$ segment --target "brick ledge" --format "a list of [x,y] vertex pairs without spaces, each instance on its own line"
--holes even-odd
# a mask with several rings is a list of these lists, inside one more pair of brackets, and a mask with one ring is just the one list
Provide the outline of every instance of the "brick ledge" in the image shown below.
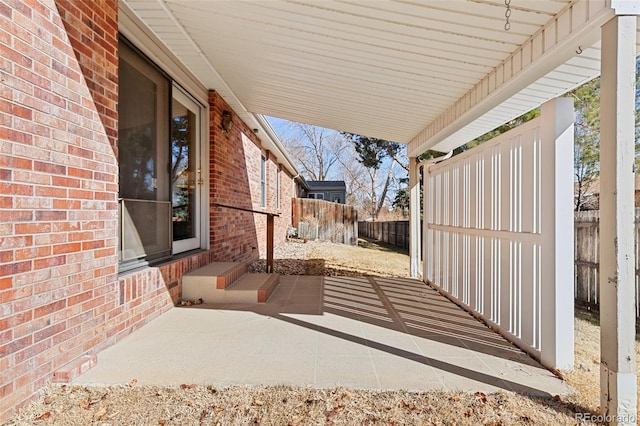
[[52,382],[57,383],[68,383],[87,371],[97,364],[97,355],[84,355],[72,361],[53,373],[53,377]]

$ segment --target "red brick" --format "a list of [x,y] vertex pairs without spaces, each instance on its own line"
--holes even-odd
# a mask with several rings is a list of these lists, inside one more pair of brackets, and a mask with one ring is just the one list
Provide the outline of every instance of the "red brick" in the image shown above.
[[48,163],[37,161],[35,161],[33,165],[34,165],[34,170],[51,174],[64,175],[66,174],[66,168],[65,166]]
[[12,194],[13,195],[25,195],[29,196],[33,194],[33,186],[29,185],[20,184],[12,183],[0,183],[0,193],[4,195]]
[[12,251],[1,251],[0,254],[0,263],[6,263],[13,262],[14,258],[14,252]]
[[[53,201],[53,208],[55,209],[72,210],[76,210],[80,208],[81,204],[82,203],[78,200],[55,199]],[[66,194],[66,189],[65,191],[65,196]]]
[[16,235],[27,234],[48,233],[51,232],[51,223],[20,223],[15,225],[15,231]]
[[11,20],[12,18],[12,9],[7,5],[3,3],[0,3],[0,14],[4,15],[5,16]]
[[33,342],[36,343],[52,336],[63,331],[67,326],[63,323],[58,323],[37,331],[33,335]]
[[[3,398],[12,393],[14,389],[13,387],[13,383],[6,383],[8,384],[1,385],[0,388],[0,398]],[[0,4],[0,6],[0,11],[2,8]]]
[[68,192],[68,196],[69,198],[80,199],[93,199],[93,191],[74,189],[69,189]]
[[68,328],[64,331],[52,337],[52,342],[54,346],[60,344],[62,344],[70,340],[76,336],[81,333],[81,325],[77,325],[72,327],[68,324]]
[[0,111],[9,113],[11,115],[19,117],[30,120],[32,119],[33,113],[31,109],[16,104],[11,102],[4,102],[0,104]]
[[32,259],[40,257],[51,256],[51,248],[47,246],[43,247],[35,247],[15,250],[15,257],[17,261],[21,260]]
[[35,191],[35,195],[39,197],[48,197],[67,198],[67,188],[59,188],[48,186],[36,186]]
[[10,156],[0,156],[0,165],[14,169],[20,169],[31,170],[33,166],[33,162],[28,159]]
[[64,177],[60,176],[52,176],[52,185],[54,186],[58,186],[66,188],[80,188],[80,180],[73,178]]
[[31,144],[33,139],[32,135],[25,132],[20,131],[0,126],[0,139],[3,139],[19,143],[27,144]]
[[95,172],[94,175],[94,179],[101,181],[111,182],[115,182],[116,180],[116,176],[112,174],[108,174],[99,172]]
[[8,276],[15,275],[25,272],[30,271],[32,266],[30,261],[23,262],[18,262],[10,264],[0,265],[0,277],[4,276]]
[[23,349],[32,343],[33,339],[31,335],[27,335],[19,339],[13,340],[5,344],[0,346],[0,357],[3,357]]
[[68,148],[68,153],[72,155],[80,157],[89,159],[93,159],[94,155],[93,151],[76,146],[70,145]]
[[86,179],[91,179],[93,174],[94,173],[90,170],[73,167],[69,167],[68,170],[68,175],[71,176]]
[[63,383],[67,383],[84,373],[97,364],[97,357],[94,355],[83,355],[62,368],[54,372],[53,377],[53,382]]
[[59,221],[67,219],[67,213],[64,211],[46,210],[42,211],[35,211],[35,219],[38,221]]
[[31,245],[33,240],[32,236],[10,236],[8,237],[0,237],[0,248],[6,249],[9,248],[19,248]]
[[10,210],[8,211],[0,211],[0,222],[11,222],[28,221],[33,219],[33,214],[31,211],[17,210]]
[[29,321],[33,318],[31,311],[24,312],[19,312],[12,316],[0,319],[0,330],[6,330],[22,323]]
[[81,243],[66,243],[68,244],[55,245],[53,248],[53,253],[54,255],[68,253],[77,252],[81,250]]
[[61,96],[57,94],[45,89],[41,87],[34,87],[34,92],[35,102],[32,106],[36,109],[46,112],[51,109],[51,104],[60,108],[66,108],[66,100]]
[[42,352],[52,347],[52,340],[48,339],[29,346],[22,350],[15,352],[14,356],[16,364],[19,364],[36,356]]
[[98,250],[97,249],[94,253],[94,257],[97,258],[95,259],[103,257],[116,255],[116,249],[114,248],[106,248]]
[[48,315],[65,308],[67,304],[67,300],[58,300],[46,305],[35,308],[33,312],[34,318],[38,318],[43,316]]
[[58,256],[45,258],[41,258],[34,260],[33,264],[33,268],[37,270],[38,269],[48,268],[56,266],[64,265],[66,257],[63,254],[62,256]]
[[86,241],[82,243],[82,250],[91,250],[99,248],[103,248],[105,244],[104,245],[104,240],[99,240],[95,241]]
[[67,302],[68,306],[72,306],[90,299],[92,295],[92,291],[87,291],[85,292],[74,296],[68,297]]
[[13,283],[13,278],[11,277],[4,277],[0,278],[0,291],[8,289],[12,287]]

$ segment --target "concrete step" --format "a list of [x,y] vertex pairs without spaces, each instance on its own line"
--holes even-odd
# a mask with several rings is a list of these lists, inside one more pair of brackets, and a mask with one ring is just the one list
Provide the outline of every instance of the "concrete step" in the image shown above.
[[201,286],[213,286],[217,289],[223,289],[230,286],[240,277],[247,272],[247,268],[246,263],[242,262],[215,262],[190,272],[184,275],[182,280],[183,288],[183,298],[186,299],[191,297],[184,294],[186,288],[188,293],[191,288],[197,288]]
[[224,263],[213,263],[184,275],[182,279],[182,299],[186,301],[194,301],[202,299],[203,303],[263,303],[267,301],[279,284],[279,274],[246,273],[246,265],[230,262]]
[[279,274],[257,273],[247,273],[240,278],[230,287],[220,292],[222,294],[216,294],[220,302],[227,303],[265,303],[278,286],[280,277]]

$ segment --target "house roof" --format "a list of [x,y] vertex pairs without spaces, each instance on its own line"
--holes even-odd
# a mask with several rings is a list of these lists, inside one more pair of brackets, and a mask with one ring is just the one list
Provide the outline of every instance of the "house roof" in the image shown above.
[[[587,189],[587,193],[590,194],[599,194],[600,192],[600,178],[598,177],[594,179]],[[634,185],[635,191],[640,191],[640,174],[635,173],[634,178]],[[577,183],[576,182],[574,185],[575,189],[576,192],[578,188]]]
[[135,13],[205,86],[215,89],[245,119],[252,120],[251,114],[262,114],[409,144],[408,155],[417,155],[428,149],[447,151],[468,141],[598,75],[599,71],[601,26],[615,15],[610,2],[583,0],[514,0],[510,2],[510,16],[507,24],[505,2],[497,0],[364,1],[276,0],[222,0],[211,2],[196,0],[122,0],[121,5]]
[[344,181],[306,181],[310,191],[318,190],[323,191],[331,190],[340,191],[346,191],[346,185]]

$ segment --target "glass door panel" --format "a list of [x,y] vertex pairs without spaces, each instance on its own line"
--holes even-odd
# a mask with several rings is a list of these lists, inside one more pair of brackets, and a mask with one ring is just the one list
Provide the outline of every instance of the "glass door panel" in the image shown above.
[[200,247],[199,231],[199,187],[202,183],[200,175],[199,162],[200,126],[200,107],[178,88],[174,87],[171,112],[171,167],[170,171],[173,233],[173,252],[177,253]]
[[118,129],[120,221],[120,261],[127,261],[164,257],[171,254],[170,225],[170,216],[167,211],[169,203],[169,181],[167,172],[168,156],[169,127],[166,121],[169,114],[169,99],[170,83],[162,74],[125,44],[121,42],[119,46],[119,78]]

